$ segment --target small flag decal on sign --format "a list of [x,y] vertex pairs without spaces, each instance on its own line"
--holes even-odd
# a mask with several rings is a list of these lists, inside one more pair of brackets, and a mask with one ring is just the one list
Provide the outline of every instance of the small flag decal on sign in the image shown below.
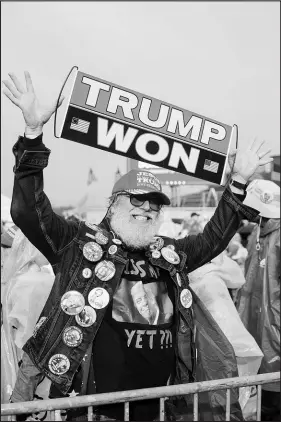
[[219,163],[213,161],[208,159],[205,159],[204,165],[203,169],[211,172],[216,173],[218,172],[219,164]]
[[70,129],[72,129],[80,132],[87,133],[89,128],[90,122],[86,121],[82,119],[76,118],[78,117],[73,117],[71,122]]

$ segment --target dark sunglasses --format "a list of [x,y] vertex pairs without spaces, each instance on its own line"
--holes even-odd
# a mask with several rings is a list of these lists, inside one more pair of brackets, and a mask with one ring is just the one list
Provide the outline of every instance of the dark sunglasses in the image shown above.
[[150,210],[158,212],[160,211],[163,205],[164,204],[160,204],[156,199],[152,198],[143,198],[143,195],[137,195],[125,193],[122,193],[122,195],[129,197],[131,205],[135,206],[136,207],[140,207],[147,201],[149,201],[150,209]]

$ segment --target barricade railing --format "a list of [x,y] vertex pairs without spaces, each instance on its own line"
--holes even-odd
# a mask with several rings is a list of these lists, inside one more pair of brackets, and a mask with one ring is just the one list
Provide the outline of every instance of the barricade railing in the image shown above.
[[226,390],[226,411],[225,420],[230,422],[230,389],[250,386],[257,386],[257,421],[261,421],[261,385],[280,381],[280,372],[273,372],[275,373],[262,374],[251,376],[238,377],[185,384],[174,385],[159,387],[108,393],[45,400],[6,404],[1,405],[1,416],[12,416],[11,420],[16,420],[15,415],[24,414],[30,414],[49,410],[53,421],[60,421],[60,410],[64,410],[84,407],[88,407],[88,421],[94,421],[94,415],[93,408],[102,405],[118,403],[124,403],[124,420],[129,422],[129,403],[135,401],[153,399],[159,398],[159,421],[165,421],[165,411],[164,404],[167,397],[180,396],[193,394],[193,421],[198,421],[198,393],[207,391]]

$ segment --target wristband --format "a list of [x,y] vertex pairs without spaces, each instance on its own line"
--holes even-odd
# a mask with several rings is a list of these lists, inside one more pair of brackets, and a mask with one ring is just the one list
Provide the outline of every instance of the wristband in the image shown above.
[[246,191],[247,188],[249,184],[249,182],[247,182],[244,184],[237,181],[233,179],[231,179],[230,182],[230,187],[231,185],[239,189]]

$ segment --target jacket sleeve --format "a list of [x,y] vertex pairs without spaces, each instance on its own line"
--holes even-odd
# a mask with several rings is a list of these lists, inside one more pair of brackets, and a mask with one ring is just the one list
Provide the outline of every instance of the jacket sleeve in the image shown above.
[[210,220],[206,225],[203,232],[197,235],[190,235],[182,239],[176,240],[176,246],[187,255],[187,265],[188,273],[209,262],[224,250],[225,250],[229,242],[237,231],[241,223],[242,219],[253,220],[258,216],[259,212],[243,204],[236,195],[233,194],[228,186],[225,190],[214,214]]
[[36,248],[41,251],[52,265],[56,264],[59,260],[59,256],[63,251],[73,240],[78,232],[79,224],[74,222],[67,222],[64,218],[57,215],[53,210],[50,202],[43,190],[43,169],[47,166],[49,156],[51,151],[42,143],[42,134],[34,139],[28,139],[20,136],[13,148],[13,153],[15,157],[14,175],[14,183],[11,207],[11,215],[14,222],[21,230]]

